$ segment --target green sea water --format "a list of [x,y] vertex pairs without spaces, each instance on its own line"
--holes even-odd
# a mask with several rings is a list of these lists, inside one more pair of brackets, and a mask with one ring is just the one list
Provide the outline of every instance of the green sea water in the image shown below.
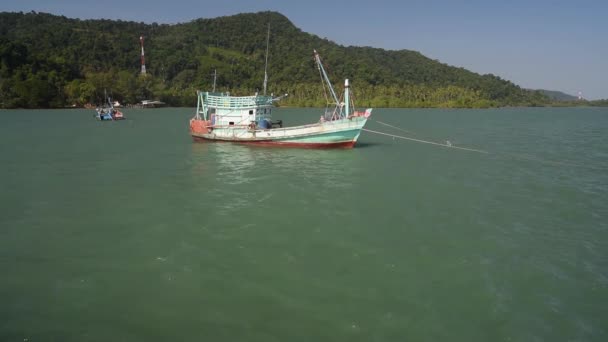
[[[89,110],[0,111],[0,341],[526,341],[608,341],[608,108],[565,108],[466,110],[376,109],[366,129],[483,150],[488,154],[457,150],[363,132],[355,150],[308,150],[243,146],[226,143],[193,143],[188,134],[188,121],[194,109],[123,110],[128,120],[117,122],[96,122]],[[290,125],[317,121],[319,110],[277,109],[275,117]]]

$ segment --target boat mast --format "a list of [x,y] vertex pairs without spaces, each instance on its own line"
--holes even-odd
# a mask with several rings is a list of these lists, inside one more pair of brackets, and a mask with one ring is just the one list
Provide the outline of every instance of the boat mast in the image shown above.
[[345,111],[344,116],[347,117],[349,116],[350,105],[349,90],[349,80],[347,79],[345,79],[345,87],[344,91],[345,99]]
[[107,102],[109,106],[111,106],[110,97],[109,98],[107,94],[107,90],[108,89],[104,88],[104,95],[105,99]]
[[196,112],[195,119],[199,120],[201,119],[200,117],[201,99],[201,95],[199,90],[196,91],[197,97],[197,107]]
[[331,83],[327,75],[321,62],[320,57],[316,50],[312,50],[314,51],[315,60],[319,69],[322,73],[324,80],[327,84],[330,90],[330,92],[334,101],[336,105],[339,105],[339,102],[335,92]]
[[215,92],[216,86],[217,73],[217,69],[214,69],[214,73],[213,86],[212,92]]
[[268,59],[269,45],[270,25],[270,21],[268,24],[267,38],[267,42],[265,60],[264,80],[263,85],[263,95],[265,96],[266,94],[268,77],[267,73]]

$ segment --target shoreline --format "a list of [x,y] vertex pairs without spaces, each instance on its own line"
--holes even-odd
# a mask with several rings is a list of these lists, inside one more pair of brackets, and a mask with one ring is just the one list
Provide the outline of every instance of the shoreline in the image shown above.
[[[512,106],[490,107],[443,107],[439,106],[435,107],[372,107],[375,109],[414,109],[418,110],[423,109],[433,109],[456,110],[486,110],[493,109],[497,110],[504,109],[544,108],[606,108],[608,105],[591,105],[587,104],[585,105],[555,105],[533,106]],[[7,110],[94,110],[94,109],[83,107],[41,107],[39,108],[0,108],[0,111]],[[165,106],[163,107],[150,108],[134,107],[119,107],[123,110],[154,110],[170,108],[197,108],[195,107]],[[275,109],[281,109],[285,108],[289,109],[294,108],[314,108],[321,109],[325,107],[310,107],[288,106],[276,106]],[[358,108],[365,108],[365,106],[358,106]]]

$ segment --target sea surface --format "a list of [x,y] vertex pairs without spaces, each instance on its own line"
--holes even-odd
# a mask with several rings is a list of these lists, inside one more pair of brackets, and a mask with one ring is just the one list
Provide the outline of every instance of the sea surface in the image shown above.
[[[188,135],[192,107],[123,111],[129,119],[121,122],[97,122],[90,110],[0,110],[0,341],[466,341],[608,341],[608,108],[517,108],[484,110],[376,109],[366,128],[400,136],[482,150],[489,153],[465,151],[364,132],[356,148],[348,150],[314,150],[242,146],[228,143],[194,143]],[[320,109],[277,109],[275,117],[290,125],[317,121]]]

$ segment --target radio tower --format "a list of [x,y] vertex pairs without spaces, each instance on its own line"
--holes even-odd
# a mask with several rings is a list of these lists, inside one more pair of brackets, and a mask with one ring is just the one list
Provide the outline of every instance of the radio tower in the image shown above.
[[144,75],[146,74],[145,62],[144,51],[144,40],[143,36],[140,36],[141,50],[141,74]]

